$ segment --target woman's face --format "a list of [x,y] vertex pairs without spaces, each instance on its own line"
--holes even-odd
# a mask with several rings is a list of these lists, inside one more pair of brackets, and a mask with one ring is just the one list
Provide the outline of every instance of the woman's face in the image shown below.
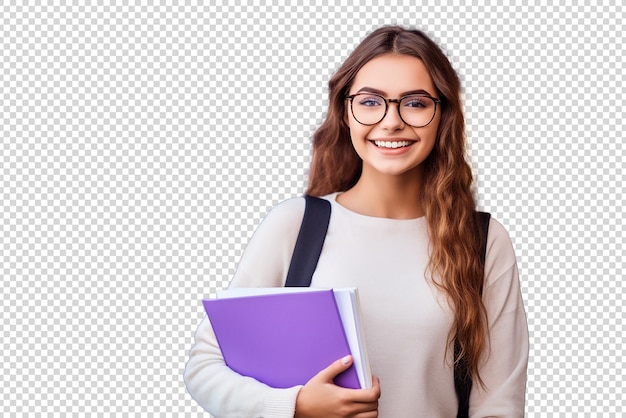
[[[380,122],[369,126],[359,123],[355,118],[349,101],[346,101],[346,110],[351,139],[354,148],[363,161],[363,175],[368,175],[369,172],[386,175],[411,175],[428,156],[434,146],[441,114],[440,105],[437,105],[434,117],[428,125],[418,128],[410,126],[401,119],[398,110],[399,103],[389,103],[387,113]],[[398,99],[415,92],[438,98],[431,78],[421,59],[406,55],[387,54],[377,57],[365,64],[357,73],[349,93],[351,95],[365,92],[378,94],[387,99]],[[368,97],[360,95],[353,100],[353,106],[369,106],[361,110],[368,113],[370,107],[380,106],[380,101],[369,101]],[[421,101],[402,103],[404,119],[418,107],[425,106]]]

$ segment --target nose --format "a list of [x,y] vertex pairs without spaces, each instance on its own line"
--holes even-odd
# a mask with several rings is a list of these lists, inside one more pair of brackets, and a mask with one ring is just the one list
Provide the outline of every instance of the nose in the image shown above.
[[400,116],[399,109],[399,100],[388,99],[387,112],[383,119],[381,120],[380,125],[382,129],[389,130],[400,130],[404,128],[405,123]]

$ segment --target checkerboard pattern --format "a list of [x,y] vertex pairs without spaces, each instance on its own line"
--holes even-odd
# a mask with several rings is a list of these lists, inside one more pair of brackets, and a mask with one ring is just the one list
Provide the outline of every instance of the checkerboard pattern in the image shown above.
[[328,79],[358,42],[377,26],[396,23],[424,29],[441,44],[463,79],[470,151],[481,208],[489,211],[509,229],[518,257],[531,337],[527,411],[529,417],[618,417],[625,408],[624,315],[624,84],[624,8],[614,1],[554,6],[532,1],[522,6],[439,4],[383,6],[369,2],[320,2],[316,5],[246,2],[235,5],[201,5],[189,0],[185,5],[85,2],[2,2],[0,20],[0,268],[2,304],[1,416],[203,416],[203,412],[185,391],[182,373],[198,322],[203,314],[199,300],[226,286],[247,241],[268,210],[279,201],[303,193],[309,167],[311,134],[324,117]]

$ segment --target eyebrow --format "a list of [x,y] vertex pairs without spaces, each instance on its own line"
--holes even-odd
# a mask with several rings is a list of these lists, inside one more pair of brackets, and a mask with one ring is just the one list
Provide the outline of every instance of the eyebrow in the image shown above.
[[[372,93],[380,95],[384,97],[387,95],[386,92],[370,87],[363,87],[356,93],[367,92]],[[418,94],[422,94],[434,97],[432,94],[425,90],[421,89],[416,89],[418,90],[413,90],[404,92],[400,94],[400,98],[408,95]]]

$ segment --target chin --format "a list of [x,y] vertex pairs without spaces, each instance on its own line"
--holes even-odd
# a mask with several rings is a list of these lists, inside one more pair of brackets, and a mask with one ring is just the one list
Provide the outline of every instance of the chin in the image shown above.
[[375,173],[380,176],[398,177],[409,176],[414,176],[420,168],[420,164],[416,166],[406,167],[372,167],[372,173]]

